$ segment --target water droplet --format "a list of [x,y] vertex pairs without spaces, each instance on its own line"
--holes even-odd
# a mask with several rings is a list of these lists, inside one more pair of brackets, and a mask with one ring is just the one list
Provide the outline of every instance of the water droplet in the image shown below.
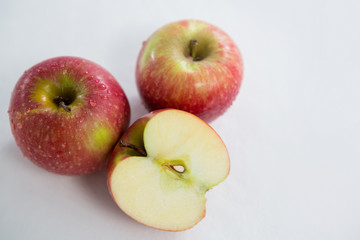
[[58,63],[54,62],[55,63],[51,63],[52,68],[53,67],[57,67],[58,65]]
[[98,79],[96,79],[95,82],[98,83],[101,81]]
[[42,73],[46,71],[48,69],[41,67],[37,69],[38,74],[39,73]]
[[107,93],[110,94],[112,92],[109,90],[107,90]]
[[17,123],[17,125],[16,125],[18,129],[21,129],[22,128],[22,124],[21,123]]
[[92,107],[95,107],[96,106],[96,102],[94,100],[90,99],[89,102]]
[[85,120],[84,119],[82,116],[79,120],[79,123],[81,123]]
[[22,117],[22,114],[19,112],[16,113],[16,117],[19,121]]
[[106,95],[102,95],[101,98],[105,100],[109,99],[108,98],[108,96]]
[[107,87],[103,84],[100,84],[99,87],[101,90],[105,90],[106,88]]
[[64,64],[60,64],[60,68],[64,68],[66,66]]
[[64,143],[61,143],[61,147],[64,148],[66,147],[66,142],[62,142]]
[[119,96],[119,94],[116,90],[114,93],[115,96]]

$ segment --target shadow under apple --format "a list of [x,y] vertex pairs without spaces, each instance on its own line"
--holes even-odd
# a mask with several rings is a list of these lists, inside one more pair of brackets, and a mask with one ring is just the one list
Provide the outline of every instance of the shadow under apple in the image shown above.
[[89,198],[95,204],[98,209],[105,212],[104,214],[107,215],[113,219],[119,220],[120,224],[133,225],[141,225],[126,215],[116,204],[113,200],[109,192],[106,181],[106,168],[102,169],[102,170],[94,173],[78,177],[75,181],[79,184],[82,189],[83,194]]

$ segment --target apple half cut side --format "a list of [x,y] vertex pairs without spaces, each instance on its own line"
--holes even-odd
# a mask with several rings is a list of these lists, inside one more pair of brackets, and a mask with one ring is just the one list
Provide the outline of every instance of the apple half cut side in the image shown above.
[[171,231],[181,231],[191,228],[205,216],[205,205],[206,201],[205,194],[208,190],[221,182],[227,177],[230,169],[229,155],[225,145],[217,133],[206,123],[194,115],[180,110],[167,109],[152,112],[137,120],[124,134],[117,145],[110,159],[107,170],[107,181],[109,190],[115,202],[125,213],[139,222],[154,228]]

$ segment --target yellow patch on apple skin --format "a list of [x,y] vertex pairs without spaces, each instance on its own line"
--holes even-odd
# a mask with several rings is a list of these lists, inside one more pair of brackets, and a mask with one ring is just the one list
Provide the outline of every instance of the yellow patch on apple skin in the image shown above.
[[124,154],[121,154],[117,155],[113,161],[113,165],[117,165],[119,162],[123,160],[125,153],[124,151]]
[[106,126],[102,125],[97,125],[87,138],[90,139],[90,144],[88,145],[89,149],[99,150],[104,148],[104,146],[108,146],[109,144],[110,143],[114,141],[114,139],[115,135],[110,132],[110,131]]

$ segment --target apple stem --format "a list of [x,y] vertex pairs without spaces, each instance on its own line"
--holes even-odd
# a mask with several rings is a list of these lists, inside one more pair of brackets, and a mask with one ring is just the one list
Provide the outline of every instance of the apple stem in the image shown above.
[[142,156],[147,156],[147,154],[145,150],[135,145],[129,143],[125,143],[121,141],[120,140],[119,145],[122,147],[130,148],[134,150],[140,154]]
[[200,58],[196,56],[196,52],[198,44],[198,41],[195,39],[191,40],[190,41],[189,47],[190,51],[190,55],[193,59],[193,61],[199,61],[200,59]]
[[60,101],[59,104],[59,106],[63,108],[66,112],[71,112],[71,108],[67,106],[64,102],[65,101]]
[[53,100],[53,104],[54,103],[59,107],[63,108],[66,112],[70,112],[71,110],[71,108],[65,103],[67,103],[67,99],[64,98],[60,96],[56,96]]

